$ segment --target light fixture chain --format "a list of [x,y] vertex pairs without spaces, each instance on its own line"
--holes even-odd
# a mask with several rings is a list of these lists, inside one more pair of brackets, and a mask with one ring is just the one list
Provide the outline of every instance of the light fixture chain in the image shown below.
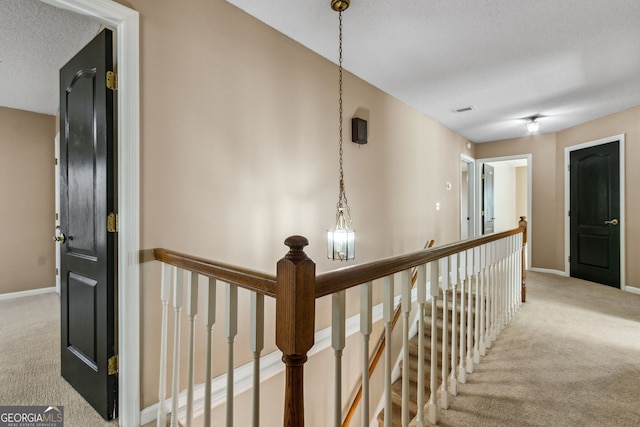
[[[342,208],[344,203],[348,209],[348,205],[344,185],[343,158],[343,105],[342,101],[343,89],[343,69],[342,65],[343,59],[343,34],[342,11],[339,11],[338,15],[339,17],[339,93],[339,198],[337,206],[338,208]],[[350,215],[348,210],[348,212],[350,221]]]

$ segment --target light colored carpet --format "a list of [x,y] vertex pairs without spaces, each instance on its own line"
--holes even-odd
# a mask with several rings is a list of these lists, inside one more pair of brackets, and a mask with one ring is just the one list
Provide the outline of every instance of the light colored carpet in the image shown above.
[[[501,334],[465,384],[459,386],[459,395],[450,399],[450,409],[440,411],[440,426],[635,426],[640,425],[640,296],[584,281],[545,274],[530,272],[528,278],[528,299]],[[64,405],[66,427],[85,427],[116,426],[118,421],[106,422],[60,377],[59,346],[59,300],[55,293],[0,302],[0,405]]]
[[58,294],[52,293],[41,295],[0,301],[0,405],[53,405],[64,406],[64,427],[86,427],[117,426],[117,421],[106,422],[60,375],[60,307]]
[[529,272],[528,277],[528,299],[501,334],[465,384],[459,386],[459,396],[450,398],[450,409],[440,412],[440,426],[555,426],[640,426],[640,296],[605,286],[554,275]]

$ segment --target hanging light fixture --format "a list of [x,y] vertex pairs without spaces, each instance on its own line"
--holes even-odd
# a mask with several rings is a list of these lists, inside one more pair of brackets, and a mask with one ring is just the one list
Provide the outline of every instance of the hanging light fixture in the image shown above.
[[343,162],[343,134],[342,129],[343,119],[342,94],[342,12],[349,7],[350,0],[331,0],[331,8],[339,13],[339,125],[339,194],[336,211],[335,227],[328,231],[328,258],[330,259],[343,261],[355,259],[355,233],[352,227],[351,215],[346,196],[344,183]]
[[536,116],[532,116],[534,117],[531,117],[529,122],[525,123],[527,128],[530,133],[533,133],[538,131],[539,127],[538,117]]

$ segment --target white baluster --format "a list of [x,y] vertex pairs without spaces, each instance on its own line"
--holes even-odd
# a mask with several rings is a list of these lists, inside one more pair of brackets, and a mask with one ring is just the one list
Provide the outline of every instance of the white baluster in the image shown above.
[[437,384],[438,379],[437,364],[437,303],[439,287],[438,285],[439,279],[439,261],[429,263],[430,275],[431,307],[431,351],[430,374],[430,389],[429,410],[428,419],[431,424],[436,424],[438,417],[438,407]]
[[442,344],[442,367],[441,374],[440,397],[440,407],[444,409],[448,409],[448,389],[447,385],[448,369],[448,346],[449,336],[448,313],[449,278],[448,269],[448,258],[444,257],[439,260],[440,280],[440,285],[443,295],[443,321]]
[[458,312],[457,297],[458,269],[457,263],[458,259],[458,254],[449,257],[449,274],[452,293],[452,316],[451,323],[452,327],[451,336],[451,367],[449,377],[449,392],[456,397],[457,393],[457,385],[458,381],[457,377],[456,368],[458,348],[458,323],[457,316]]
[[394,313],[394,276],[390,275],[383,278],[383,316],[385,331],[385,377],[384,427],[391,427],[392,415],[392,400],[391,396],[392,386],[392,371],[391,332]]
[[187,418],[186,423],[187,427],[191,427],[193,422],[193,398],[194,376],[195,344],[195,321],[198,310],[198,281],[199,277],[197,273],[191,272],[191,282],[187,289],[187,313],[189,321],[188,355],[187,388]]
[[162,263],[161,278],[161,300],[162,306],[161,329],[160,360],[159,385],[159,400],[157,418],[157,427],[166,427],[166,419],[167,415],[166,400],[167,352],[168,309],[171,287],[171,271],[172,267],[168,264]]
[[216,279],[209,277],[208,284],[205,288],[205,307],[204,322],[206,329],[205,383],[204,414],[204,427],[211,427],[211,415],[212,397],[211,393],[212,371],[212,333],[215,322],[216,310]]
[[490,348],[494,340],[493,335],[495,320],[495,313],[497,305],[497,302],[495,298],[495,258],[494,256],[495,242],[492,242],[486,245],[486,274],[485,301],[486,306],[485,311],[484,345],[486,349]]
[[426,265],[417,265],[416,274],[417,304],[419,305],[418,328],[418,371],[417,394],[417,413],[415,427],[425,427],[426,423],[424,411],[425,399],[425,363],[424,346],[425,348],[424,338],[425,330],[424,332],[425,321],[424,321],[426,302]]
[[402,378],[402,413],[401,411],[402,426],[407,427],[410,421],[409,416],[409,387],[410,383],[409,364],[409,316],[411,308],[411,279],[410,270],[405,270],[400,273],[401,287],[401,308],[403,316],[403,351]]
[[490,279],[490,289],[491,293],[489,297],[491,301],[490,322],[490,329],[487,330],[487,338],[488,346],[490,347],[491,343],[495,341],[500,331],[500,320],[502,305],[502,295],[500,289],[500,269],[498,253],[498,248],[499,242],[494,241],[490,245],[490,253],[489,257],[491,278]]
[[[486,343],[485,339],[487,323],[487,279],[488,274],[487,263],[487,245],[482,245],[480,248],[481,270],[480,275],[480,286],[479,295],[480,299],[479,328],[479,356],[486,356]],[[479,363],[479,359],[476,363]]]
[[179,388],[180,351],[180,333],[181,313],[183,301],[183,289],[184,273],[182,269],[176,268],[174,271],[174,291],[173,295],[174,317],[174,337],[173,356],[172,379],[172,404],[171,427],[178,427],[178,414]]
[[339,427],[342,423],[342,355],[345,344],[345,317],[346,295],[345,291],[343,291],[332,294],[332,347],[334,351],[335,366],[334,371],[334,426]]
[[360,286],[361,290],[360,303],[361,303],[360,314],[360,329],[363,341],[362,385],[362,427],[366,427],[369,425],[370,401],[369,378],[369,342],[372,329],[372,283],[368,282]]
[[252,427],[259,427],[260,403],[260,361],[261,353],[264,347],[264,295],[255,292],[251,292],[251,313],[250,336],[250,347],[253,354],[253,394]]
[[238,306],[238,288],[232,284],[226,283],[226,290],[225,294],[226,300],[226,334],[228,346],[227,372],[226,421],[227,427],[233,427],[234,389],[234,341],[237,334]]
[[473,363],[477,365],[480,361],[480,347],[479,349],[481,327],[480,326],[480,301],[482,300],[482,296],[480,290],[481,260],[481,252],[480,247],[474,247],[474,260],[475,302],[474,325],[474,340]]
[[475,306],[473,298],[473,286],[475,267],[475,249],[469,249],[467,252],[467,277],[468,295],[467,324],[467,360],[466,369],[467,373],[472,373],[474,369],[473,356],[474,320],[474,308]]
[[460,354],[458,370],[458,381],[461,383],[466,383],[466,371],[465,367],[466,353],[466,316],[467,308],[466,301],[467,291],[466,289],[467,283],[466,279],[467,275],[467,265],[466,251],[463,251],[458,254],[459,258],[459,268],[460,290],[460,322],[459,345],[459,350]]

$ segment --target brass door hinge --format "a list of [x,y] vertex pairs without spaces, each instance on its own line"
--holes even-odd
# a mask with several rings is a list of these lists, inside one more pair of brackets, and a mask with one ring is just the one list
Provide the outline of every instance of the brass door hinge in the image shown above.
[[107,218],[107,231],[110,233],[114,233],[118,232],[118,218],[117,214],[113,213],[110,213]]
[[108,375],[114,375],[118,373],[118,355],[114,355],[108,359]]
[[106,76],[106,85],[108,89],[115,91],[117,90],[117,74],[112,71],[107,71]]

